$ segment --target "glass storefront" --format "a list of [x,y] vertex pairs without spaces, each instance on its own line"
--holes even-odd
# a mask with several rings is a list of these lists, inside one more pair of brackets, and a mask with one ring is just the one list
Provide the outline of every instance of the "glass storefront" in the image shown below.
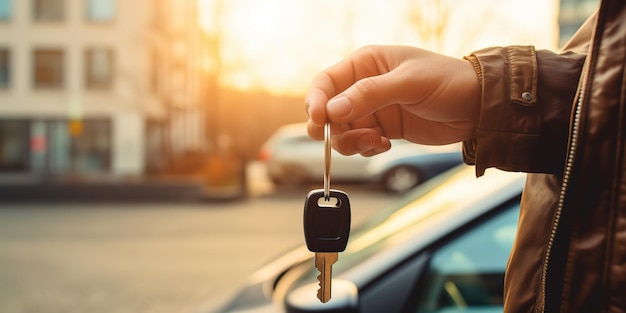
[[23,172],[60,175],[77,175],[93,173],[105,173],[111,171],[112,131],[111,120],[102,119],[62,120],[0,120],[0,172]]
[[109,120],[86,120],[84,121],[70,121],[68,126],[70,129],[70,152],[71,168],[73,172],[77,173],[100,172],[108,172],[111,168],[111,124]]

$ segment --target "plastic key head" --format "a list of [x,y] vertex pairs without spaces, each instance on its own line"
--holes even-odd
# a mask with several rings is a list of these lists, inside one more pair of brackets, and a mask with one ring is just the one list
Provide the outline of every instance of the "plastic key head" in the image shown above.
[[304,212],[304,229],[306,245],[311,252],[342,252],[346,248],[349,236],[351,219],[350,202],[347,194],[342,191],[330,189],[330,198],[327,202],[323,189],[317,189],[308,193],[305,203]]

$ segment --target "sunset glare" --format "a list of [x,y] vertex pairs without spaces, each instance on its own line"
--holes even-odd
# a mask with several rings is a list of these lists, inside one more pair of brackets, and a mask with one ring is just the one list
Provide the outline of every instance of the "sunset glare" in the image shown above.
[[[542,48],[556,48],[558,34],[557,25],[558,3],[554,0],[549,1],[533,0],[523,2],[511,0],[442,1],[404,0],[379,1],[375,0],[346,0],[342,1],[324,0],[267,0],[263,1],[245,0],[200,0],[200,22],[208,34],[220,34],[220,80],[223,85],[244,90],[263,90],[278,94],[298,95],[304,93],[312,77],[321,70],[335,63],[360,47],[372,44],[394,44],[418,46],[449,55],[460,57],[472,51],[486,46],[516,44],[532,44]],[[435,38],[421,38],[415,23],[411,23],[409,16],[412,11],[422,15],[438,5],[449,11],[449,17],[442,35]],[[430,14],[426,20],[437,22]]]

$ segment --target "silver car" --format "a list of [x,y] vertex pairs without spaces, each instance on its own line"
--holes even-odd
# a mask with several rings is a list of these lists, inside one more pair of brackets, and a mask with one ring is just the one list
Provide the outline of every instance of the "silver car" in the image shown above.
[[[462,159],[461,148],[459,144],[440,146],[432,146],[418,145],[402,140],[392,140],[392,150],[372,157],[365,157],[358,155],[346,156],[340,154],[333,150],[332,155],[331,177],[334,182],[365,183],[381,184],[386,190],[396,193],[404,192],[445,171],[461,163]],[[283,126],[272,135],[262,147],[258,157],[265,162],[269,178],[276,184],[300,184],[321,182],[323,170],[323,142],[313,140],[307,135],[306,124],[300,123]]]

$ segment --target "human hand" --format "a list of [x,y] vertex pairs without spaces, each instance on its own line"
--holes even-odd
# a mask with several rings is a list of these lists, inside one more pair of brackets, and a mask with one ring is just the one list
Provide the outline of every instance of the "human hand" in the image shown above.
[[333,148],[343,154],[349,155],[359,153],[367,157],[383,152],[391,148],[390,139],[402,138],[416,143],[437,145],[457,142],[470,139],[476,127],[480,110],[481,87],[478,77],[469,61],[441,55],[426,50],[405,46],[369,46],[358,50],[346,59],[318,74],[313,80],[305,98],[305,108],[309,116],[308,131],[312,139],[323,140],[323,124],[330,120],[333,137]]

